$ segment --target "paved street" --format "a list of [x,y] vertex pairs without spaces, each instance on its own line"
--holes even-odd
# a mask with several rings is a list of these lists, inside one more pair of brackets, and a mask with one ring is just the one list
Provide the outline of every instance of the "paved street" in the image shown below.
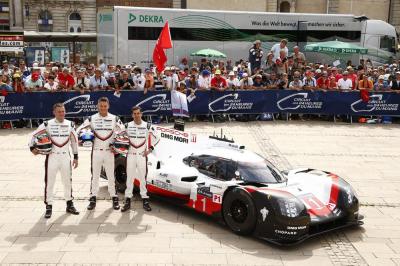
[[289,248],[280,248],[249,237],[240,237],[230,232],[225,226],[193,212],[158,201],[153,202],[154,211],[145,214],[139,201],[134,202],[134,211],[125,214],[111,209],[111,202],[104,200],[107,191],[105,181],[101,181],[100,198],[96,211],[86,211],[90,174],[90,151],[86,148],[80,148],[80,164],[73,174],[73,188],[77,207],[82,213],[78,216],[66,215],[61,180],[57,180],[56,187],[57,195],[52,219],[47,220],[43,218],[44,157],[31,155],[27,148],[29,129],[0,130],[0,155],[2,162],[0,173],[0,260],[1,264],[42,263],[54,264],[93,263],[148,265],[197,265],[201,264],[262,265],[400,265],[400,140],[400,125],[366,125],[319,122],[268,122],[211,124],[207,123],[191,123],[186,126],[187,130],[199,133],[211,134],[223,127],[226,135],[243,144],[248,148],[261,153],[283,168],[306,166],[332,171],[346,178],[354,187],[362,203],[361,211],[366,217],[364,226],[324,235],[311,239],[300,245]]

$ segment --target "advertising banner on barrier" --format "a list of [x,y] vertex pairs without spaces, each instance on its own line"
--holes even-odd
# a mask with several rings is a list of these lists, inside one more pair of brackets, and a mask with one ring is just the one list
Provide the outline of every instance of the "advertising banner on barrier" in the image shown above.
[[[213,114],[217,113],[238,114],[277,113],[342,114],[355,115],[381,115],[400,116],[400,94],[392,92],[371,92],[369,101],[365,102],[361,100],[359,92],[343,92],[333,91],[327,92],[313,91],[268,90],[266,91],[230,91],[220,92],[210,91],[196,92],[195,97],[190,97],[188,104],[189,114]],[[132,107],[136,105],[141,107],[145,115],[172,115],[171,94],[167,91],[155,91],[146,93],[134,91],[122,91],[120,97],[116,97],[112,91],[102,91],[85,94],[80,94],[76,92],[59,92],[55,93],[41,92],[18,94],[9,94],[5,96],[0,96],[0,121],[13,120],[24,118],[47,118],[52,117],[52,105],[57,102],[64,102],[66,109],[67,117],[85,117],[97,113],[97,102],[100,97],[108,97],[110,104],[110,113],[122,116],[130,116]]]

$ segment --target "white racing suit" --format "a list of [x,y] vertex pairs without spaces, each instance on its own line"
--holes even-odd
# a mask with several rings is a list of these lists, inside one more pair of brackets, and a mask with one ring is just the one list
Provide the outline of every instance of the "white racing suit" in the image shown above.
[[58,122],[56,119],[52,119],[43,123],[32,133],[32,137],[29,144],[31,151],[34,147],[34,142],[35,136],[47,132],[52,142],[52,150],[50,154],[46,155],[45,166],[45,180],[44,203],[51,206],[53,202],[53,193],[57,172],[60,171],[62,183],[64,187],[64,197],[66,201],[73,200],[72,191],[72,169],[70,151],[70,145],[72,148],[74,159],[78,159],[78,146],[77,135],[74,127],[74,123],[66,119],[62,122]]
[[86,120],[84,122],[77,130],[78,134],[84,128],[90,127],[94,133],[95,139],[92,147],[91,160],[91,171],[92,175],[91,180],[90,197],[97,196],[99,189],[99,180],[102,168],[103,166],[107,176],[108,182],[108,190],[111,197],[117,197],[115,186],[114,165],[114,154],[110,148],[110,144],[113,140],[116,133],[123,130],[124,126],[118,117],[109,113],[104,117],[97,113]]
[[155,146],[156,146],[160,139],[158,133],[151,124],[143,121],[138,125],[133,121],[126,125],[126,133],[129,139],[130,146],[128,151],[127,160],[127,179],[126,183],[127,187],[125,193],[125,198],[132,198],[133,194],[133,188],[135,179],[139,180],[140,184],[140,194],[142,199],[148,199],[147,190],[147,183],[146,179],[147,175],[147,156],[144,156],[144,152],[149,149],[153,150]]

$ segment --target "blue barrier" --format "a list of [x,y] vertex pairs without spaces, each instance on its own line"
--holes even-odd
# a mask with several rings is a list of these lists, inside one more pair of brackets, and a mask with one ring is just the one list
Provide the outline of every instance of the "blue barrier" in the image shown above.
[[[227,91],[223,92],[209,91],[196,91],[196,98],[188,104],[190,114],[208,114],[217,113],[240,114],[273,113],[302,113],[325,114],[368,115],[379,115],[400,116],[400,94],[392,92],[371,92],[369,102],[362,102],[359,92],[316,91],[268,90],[264,91]],[[101,91],[88,94],[80,94],[76,92],[64,92],[54,93],[42,92],[19,94],[10,94],[6,96],[0,96],[0,121],[17,120],[23,118],[47,118],[52,117],[52,105],[57,102],[64,102],[68,117],[83,117],[91,115],[97,111],[97,100],[101,97],[107,97],[111,103],[110,112],[122,116],[131,116],[131,106],[140,105],[145,115],[172,115],[170,93],[166,91],[149,92],[145,96],[143,92],[123,91],[119,98],[109,91]]]

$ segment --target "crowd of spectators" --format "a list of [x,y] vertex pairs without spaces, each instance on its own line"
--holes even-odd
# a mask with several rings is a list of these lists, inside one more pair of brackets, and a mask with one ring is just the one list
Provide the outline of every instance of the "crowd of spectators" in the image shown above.
[[341,91],[358,90],[400,91],[400,66],[396,60],[391,64],[375,66],[368,60],[361,59],[358,65],[353,65],[350,61],[342,68],[320,63],[308,62],[303,54],[296,45],[290,54],[286,46],[287,41],[283,39],[280,43],[274,45],[265,57],[260,45],[261,41],[256,41],[250,50],[248,60],[240,60],[234,63],[230,60],[210,60],[203,58],[198,62],[193,62],[190,67],[187,58],[183,58],[178,66],[171,65],[165,68],[163,72],[159,73],[152,67],[144,68],[135,64],[127,65],[107,65],[101,60],[98,66],[91,64],[77,64],[65,65],[55,62],[49,62],[43,67],[34,62],[32,67],[28,68],[25,62],[21,61],[15,66],[3,60],[0,72],[0,90],[3,94],[12,92],[21,93],[40,91],[56,92],[61,91],[78,91],[82,93],[100,90],[114,90],[118,93],[122,90],[133,90],[147,92],[153,90],[177,90],[194,94],[197,90],[212,90],[220,91],[236,89],[247,90],[283,89],[298,90],[306,89],[317,90],[337,90]]

